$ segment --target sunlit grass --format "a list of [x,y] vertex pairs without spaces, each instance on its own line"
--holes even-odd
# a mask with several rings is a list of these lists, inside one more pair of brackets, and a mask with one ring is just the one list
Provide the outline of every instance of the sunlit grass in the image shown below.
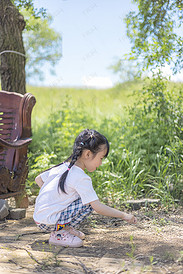
[[44,123],[48,118],[51,113],[61,110],[65,101],[69,101],[70,106],[74,109],[82,108],[85,113],[88,113],[94,117],[98,120],[109,117],[115,115],[124,115],[124,108],[134,102],[134,98],[132,95],[134,90],[138,90],[142,84],[140,83],[130,82],[132,83],[126,83],[119,85],[114,88],[102,90],[93,89],[71,88],[44,87],[36,87],[28,86],[27,91],[33,94],[36,98],[36,104],[33,110],[32,117],[33,128],[36,123]]
[[[138,91],[143,86],[143,81],[135,81],[133,82],[128,82],[120,84],[113,88],[100,90],[94,89],[74,88],[42,87],[38,87],[28,86],[26,91],[33,94],[36,98],[36,104],[33,110],[32,117],[33,126],[38,123],[45,123],[51,113],[61,110],[63,105],[67,99],[74,110],[75,109],[82,107],[83,111],[90,114],[97,120],[99,120],[113,116],[118,115],[122,116],[125,115],[125,107],[131,105],[135,102],[136,98],[133,94],[133,92]],[[183,87],[183,83],[179,83],[169,82],[168,87],[171,89],[179,90]]]

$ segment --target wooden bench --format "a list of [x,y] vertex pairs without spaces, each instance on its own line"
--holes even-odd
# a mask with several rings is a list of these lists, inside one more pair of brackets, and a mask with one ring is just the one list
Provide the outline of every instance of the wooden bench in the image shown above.
[[32,142],[31,135],[31,113],[36,101],[35,97],[31,94],[27,93],[24,95],[17,93],[2,91],[0,91],[0,199],[5,199],[11,197],[15,197],[17,207],[28,207],[25,204],[25,200],[21,199],[25,196],[25,183],[28,173],[28,164],[27,153],[28,145]]

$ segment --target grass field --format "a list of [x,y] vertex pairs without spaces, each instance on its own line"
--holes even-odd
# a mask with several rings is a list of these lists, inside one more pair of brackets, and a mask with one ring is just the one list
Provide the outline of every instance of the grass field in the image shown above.
[[32,121],[33,141],[30,147],[29,159],[30,167],[28,182],[28,188],[33,190],[34,180],[35,176],[46,169],[65,160],[71,153],[74,140],[80,131],[86,128],[92,128],[97,130],[106,136],[110,143],[110,154],[101,167],[95,172],[91,174],[94,186],[99,196],[107,198],[114,203],[130,198],[145,197],[160,197],[166,202],[172,202],[173,197],[181,199],[182,195],[183,181],[182,175],[183,161],[182,151],[183,147],[182,140],[183,117],[182,96],[179,92],[182,88],[182,84],[168,83],[163,83],[157,79],[151,83],[147,89],[143,89],[144,82],[140,81],[121,84],[111,89],[103,90],[71,88],[39,87],[27,87],[27,91],[35,95],[37,101],[32,114]]
[[134,98],[132,97],[133,91],[137,91],[143,84],[139,82],[133,82],[131,83],[126,83],[119,85],[114,88],[110,89],[99,90],[95,89],[71,88],[44,87],[36,87],[28,86],[27,91],[32,93],[36,98],[37,103],[34,108],[32,118],[34,128],[35,124],[40,123],[44,123],[48,118],[51,113],[61,110],[66,101],[69,101],[70,106],[74,109],[82,108],[84,112],[88,113],[93,116],[95,116],[96,120],[115,115],[123,115],[124,111],[124,107],[128,106],[134,102]]
[[[37,101],[33,111],[32,118],[34,125],[36,122],[40,123],[44,123],[48,118],[50,114],[61,109],[65,101],[69,100],[71,106],[75,109],[82,107],[84,111],[96,116],[96,119],[102,119],[102,117],[108,117],[116,115],[123,115],[124,111],[124,108],[134,103],[136,99],[133,95],[134,92],[138,92],[142,87],[143,83],[142,81],[136,81],[132,82],[127,82],[120,84],[113,88],[100,90],[94,89],[75,88],[71,88],[65,87],[66,88],[50,87],[38,87],[28,86],[26,91],[35,95]],[[169,82],[169,88],[177,90],[183,88],[183,84],[179,83]]]

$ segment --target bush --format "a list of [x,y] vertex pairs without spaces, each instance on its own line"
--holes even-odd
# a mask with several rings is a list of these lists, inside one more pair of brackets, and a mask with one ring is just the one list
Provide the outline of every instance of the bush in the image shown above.
[[153,79],[148,85],[144,87],[142,91],[139,95],[140,100],[135,105],[129,109],[129,115],[124,132],[124,142],[127,149],[134,152],[140,163],[137,172],[144,169],[147,176],[145,185],[143,185],[143,191],[149,196],[149,193],[162,198],[172,197],[180,199],[182,195],[182,180],[183,178],[181,172],[183,169],[183,154],[182,156],[183,147],[182,143],[183,139],[183,99],[181,91],[167,91],[167,83],[159,74],[158,77]]

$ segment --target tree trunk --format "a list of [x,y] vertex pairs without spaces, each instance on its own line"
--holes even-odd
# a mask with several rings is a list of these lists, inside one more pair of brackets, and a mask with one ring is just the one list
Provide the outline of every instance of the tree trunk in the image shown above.
[[0,66],[1,82],[1,86],[2,90],[21,93],[22,94],[26,94],[25,75],[25,56],[19,55],[20,54],[10,52],[2,53],[4,51],[15,51],[25,55],[25,53],[22,36],[22,32],[25,27],[25,23],[24,18],[19,12],[16,7],[12,4],[10,0],[0,0],[0,42],[1,62]]

